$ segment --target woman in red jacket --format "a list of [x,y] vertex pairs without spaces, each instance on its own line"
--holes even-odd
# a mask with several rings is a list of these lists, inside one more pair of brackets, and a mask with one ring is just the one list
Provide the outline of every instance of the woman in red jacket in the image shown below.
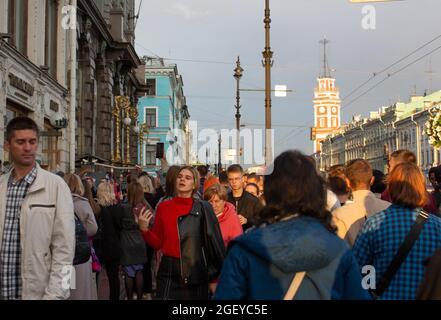
[[176,181],[176,195],[173,199],[160,203],[157,209],[153,228],[149,227],[152,216],[151,211],[142,210],[138,220],[139,226],[146,242],[156,250],[161,250],[163,254],[157,276],[157,286],[156,299],[173,299],[179,300],[196,299],[208,299],[209,295],[208,283],[219,275],[225,253],[225,249],[217,219],[210,204],[205,201],[192,198],[199,188],[199,179],[197,171],[193,168],[188,166],[180,169]]
[[204,200],[208,201],[211,204],[219,222],[223,240],[226,248],[228,247],[228,243],[235,238],[241,235],[243,231],[239,218],[235,209],[234,205],[227,201],[227,192],[225,188],[219,184],[215,184],[210,187],[204,192]]

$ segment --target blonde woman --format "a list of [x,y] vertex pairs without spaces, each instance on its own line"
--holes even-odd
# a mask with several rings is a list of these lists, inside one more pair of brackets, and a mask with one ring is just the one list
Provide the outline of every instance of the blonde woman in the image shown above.
[[114,187],[110,182],[103,182],[98,186],[97,195],[97,201],[101,208],[101,213],[99,217],[101,228],[102,229],[101,238],[94,242],[95,247],[98,257],[105,267],[109,282],[110,300],[119,300],[120,292],[119,270],[121,254],[120,235],[122,229],[121,222],[124,215],[124,211],[121,205],[116,203]]
[[151,178],[151,177],[147,175],[143,175],[138,178],[138,181],[141,185],[143,189],[144,197],[145,199],[152,208],[155,208],[162,196],[163,197],[164,196],[164,192],[160,184],[159,178]]
[[[79,220],[81,221],[87,232],[88,237],[92,237],[96,233],[98,228],[93,211],[88,200],[83,197],[85,192],[83,184],[79,176],[75,174],[67,174],[64,178],[72,194],[74,207],[74,211]],[[94,283],[92,275],[92,260],[91,258],[86,263],[75,265],[75,280],[76,284],[75,289],[71,289],[70,300],[92,300],[92,286]]]

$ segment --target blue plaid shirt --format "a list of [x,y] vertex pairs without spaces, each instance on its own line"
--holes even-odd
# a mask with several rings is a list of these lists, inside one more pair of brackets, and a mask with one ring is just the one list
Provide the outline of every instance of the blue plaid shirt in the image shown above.
[[[396,205],[392,205],[386,210],[368,218],[353,247],[353,252],[361,268],[366,265],[371,265],[375,267],[377,285],[415,222],[419,213],[419,209],[409,209]],[[436,249],[441,248],[441,219],[433,215],[429,215],[429,218],[425,224],[423,230],[403,263],[393,278],[390,282],[388,287],[380,298],[386,300],[414,300],[420,283],[423,279],[425,270],[424,263],[426,259],[433,255]]]

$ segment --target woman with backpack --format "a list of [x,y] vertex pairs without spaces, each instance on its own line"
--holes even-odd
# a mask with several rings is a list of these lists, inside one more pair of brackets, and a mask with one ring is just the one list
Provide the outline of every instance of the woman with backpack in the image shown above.
[[[91,205],[87,199],[83,197],[85,192],[83,184],[79,176],[75,174],[67,174],[64,178],[72,194],[76,219],[79,219],[86,230],[88,238],[96,234],[98,228]],[[75,270],[75,289],[71,289],[70,300],[91,300],[94,298],[92,285],[95,285],[95,281],[93,281],[92,272],[92,260],[90,256],[88,261],[74,266]]]
[[225,260],[214,299],[257,300],[305,299],[309,300],[322,299],[364,299],[370,297],[361,285],[361,278],[357,262],[344,241],[338,238],[331,224],[331,214],[326,209],[326,187],[324,181],[318,174],[312,162],[304,155],[297,151],[287,151],[275,158],[274,169],[264,180],[264,194],[266,205],[258,216],[256,228],[230,241],[228,254]]
[[139,226],[147,243],[155,249],[163,252],[157,276],[157,287],[156,298],[167,300],[171,299],[186,300],[206,300],[209,296],[209,282],[218,277],[224,258],[225,250],[218,221],[211,206],[208,202],[192,198],[199,188],[198,172],[192,167],[186,166],[179,169],[175,185],[176,195],[170,200],[162,202],[157,209],[154,225],[151,229],[150,223],[153,213],[144,209],[141,213],[138,220]]

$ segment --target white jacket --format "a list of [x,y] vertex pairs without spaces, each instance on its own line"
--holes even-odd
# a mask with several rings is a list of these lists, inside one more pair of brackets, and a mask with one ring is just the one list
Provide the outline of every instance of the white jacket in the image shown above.
[[[35,181],[30,187],[22,204],[20,218],[21,260],[22,294],[22,299],[29,300],[46,299],[68,299],[70,292],[70,276],[75,248],[75,229],[72,198],[70,190],[63,179],[40,168],[37,163],[37,175]],[[3,233],[5,219],[7,186],[10,173],[0,176],[0,251],[2,247]]]

